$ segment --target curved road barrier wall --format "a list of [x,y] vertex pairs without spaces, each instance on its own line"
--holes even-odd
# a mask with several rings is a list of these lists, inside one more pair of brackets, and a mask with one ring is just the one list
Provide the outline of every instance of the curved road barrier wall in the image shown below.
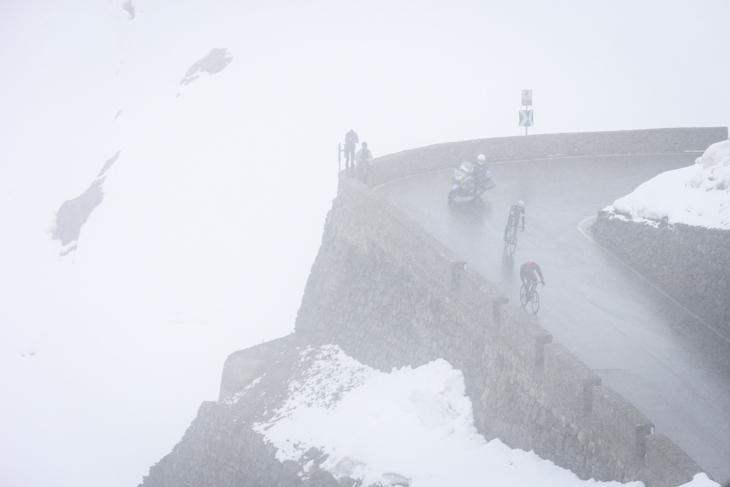
[[653,154],[704,151],[709,145],[728,138],[728,129],[724,127],[710,128],[682,128],[605,132],[538,135],[484,139],[460,142],[444,143],[405,151],[376,159],[376,163],[368,178],[368,185],[372,187],[403,177],[425,172],[449,168],[466,160],[474,160],[477,154],[484,153],[490,161],[504,161],[552,157],[626,154]]
[[[337,195],[326,221],[322,244],[308,280],[293,335],[231,354],[224,365],[219,401],[204,403],[188,430],[173,451],[151,468],[142,485],[146,487],[333,486],[338,484],[327,472],[317,471],[307,479],[300,478],[301,466],[277,462],[274,450],[247,426],[260,419],[286,395],[287,382],[296,371],[292,364],[301,346],[334,343],[362,362],[386,371],[398,366],[418,366],[440,357],[463,371],[478,430],[488,438],[499,438],[511,447],[531,450],[585,478],[626,481],[640,479],[650,487],[674,487],[691,480],[702,469],[666,437],[654,434],[651,422],[612,389],[601,385],[600,378],[563,346],[552,342],[552,336],[519,307],[511,304],[489,283],[402,212],[370,188],[406,176],[450,167],[483,151],[496,161],[571,155],[701,151],[714,142],[727,138],[727,128],[708,128],[527,136],[441,144],[377,158],[365,184],[341,176]],[[255,390],[249,400],[235,402],[244,390]]]
[[678,224],[646,223],[630,221],[606,211],[600,211],[596,222],[592,227],[592,232],[597,241],[609,249],[625,262],[661,288],[673,298],[696,314],[726,340],[730,340],[730,231]]

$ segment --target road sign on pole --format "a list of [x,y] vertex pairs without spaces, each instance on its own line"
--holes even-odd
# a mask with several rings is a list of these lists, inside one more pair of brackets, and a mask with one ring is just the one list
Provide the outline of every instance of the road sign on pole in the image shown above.
[[530,89],[528,90],[522,90],[522,105],[525,106],[531,106],[532,104],[532,90]]
[[533,111],[528,109],[532,104],[532,89],[524,89],[521,91],[522,99],[522,105],[527,109],[523,110],[520,110],[520,119],[519,126],[525,126],[525,135],[529,134],[527,127],[534,125],[533,124]]
[[528,127],[533,125],[533,111],[531,110],[521,110],[519,111],[520,115],[520,118],[519,125],[522,126]]

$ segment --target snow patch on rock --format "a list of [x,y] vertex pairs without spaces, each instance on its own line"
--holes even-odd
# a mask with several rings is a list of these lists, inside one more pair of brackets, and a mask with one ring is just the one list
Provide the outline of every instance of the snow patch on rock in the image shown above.
[[[302,375],[289,383],[289,396],[271,420],[254,424],[253,428],[277,449],[276,458],[281,461],[297,462],[305,477],[309,469],[324,469],[339,480],[348,478],[365,485],[425,487],[449,485],[474,486],[542,485],[566,487],[591,484],[622,485],[617,482],[582,481],[574,474],[531,452],[509,448],[497,439],[487,442],[474,428],[471,402],[466,395],[463,374],[441,358],[416,368],[404,367],[385,374],[360,363],[335,346],[330,345],[301,351],[299,365]],[[642,482],[631,482],[638,487]]]
[[618,199],[605,210],[635,221],[665,221],[671,224],[681,223],[688,225],[722,229],[730,229],[730,139],[711,145],[696,161],[694,165],[662,173],[642,184],[630,194]]

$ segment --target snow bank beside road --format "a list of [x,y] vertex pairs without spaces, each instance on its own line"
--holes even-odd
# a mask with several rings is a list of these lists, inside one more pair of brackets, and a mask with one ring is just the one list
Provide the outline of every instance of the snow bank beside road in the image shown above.
[[669,224],[680,224],[730,230],[730,139],[710,146],[693,166],[665,172],[640,185],[636,190],[628,195],[618,199],[610,206],[604,209],[632,220],[643,221],[660,221],[666,219]]
[[[288,399],[271,420],[253,427],[277,448],[277,460],[294,460],[306,471],[314,463],[310,448],[321,451],[321,467],[339,479],[348,477],[362,481],[362,485],[407,485],[411,487],[462,486],[492,486],[535,485],[561,487],[593,485],[623,485],[617,482],[582,481],[574,474],[531,452],[509,448],[497,439],[487,442],[474,428],[471,401],[466,397],[463,375],[446,361],[439,359],[417,368],[404,367],[385,374],[359,363],[333,345],[315,349],[310,348],[302,352],[300,362],[305,369],[304,378],[290,383]],[[701,473],[690,483],[693,487],[718,485]],[[626,485],[643,486],[640,481]]]

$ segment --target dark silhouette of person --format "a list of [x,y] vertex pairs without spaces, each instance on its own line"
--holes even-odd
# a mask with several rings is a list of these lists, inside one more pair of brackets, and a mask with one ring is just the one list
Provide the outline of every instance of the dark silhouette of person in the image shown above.
[[361,149],[357,151],[355,155],[355,159],[357,164],[357,173],[358,177],[363,181],[365,181],[368,171],[370,165],[373,159],[372,153],[368,148],[367,142],[362,142]]
[[521,223],[522,231],[526,230],[525,229],[525,204],[521,199],[516,205],[512,205],[505,230],[503,240],[506,241],[511,227],[519,228],[520,224],[520,216],[521,218]]
[[539,265],[535,262],[527,261],[521,265],[520,272],[520,278],[523,284],[528,285],[533,285],[533,286],[537,284],[537,277],[538,275],[543,286],[545,285],[545,281]]
[[345,148],[346,166],[346,170],[348,174],[354,169],[355,159],[355,154],[356,144],[360,142],[357,134],[352,128],[345,136]]

